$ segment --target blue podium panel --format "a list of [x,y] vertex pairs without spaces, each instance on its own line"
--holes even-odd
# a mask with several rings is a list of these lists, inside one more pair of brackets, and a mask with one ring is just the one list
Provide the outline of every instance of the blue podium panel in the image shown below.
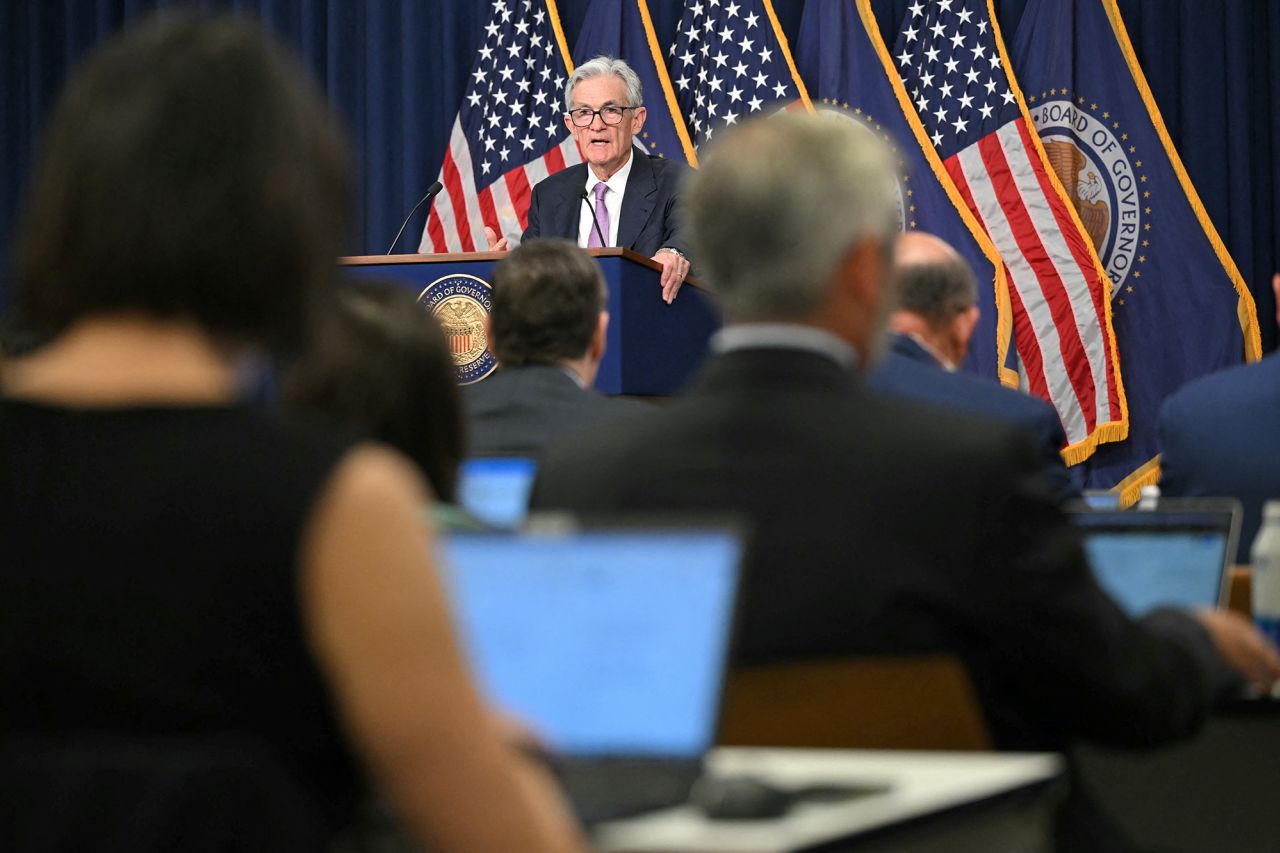
[[[605,353],[594,387],[608,395],[669,396],[679,392],[706,356],[708,340],[721,323],[707,293],[694,282],[686,283],[670,306],[661,299],[660,271],[656,263],[628,250],[612,248],[587,250],[600,264],[608,285],[610,322]],[[488,311],[487,295],[494,265],[506,254],[486,252],[465,254],[372,256],[342,258],[339,262],[355,275],[402,282],[419,296],[440,279],[465,276],[479,280],[469,294]]]

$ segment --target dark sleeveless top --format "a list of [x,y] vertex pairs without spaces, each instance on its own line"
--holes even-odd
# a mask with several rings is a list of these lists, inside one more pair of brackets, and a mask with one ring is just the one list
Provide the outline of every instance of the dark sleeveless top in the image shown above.
[[285,425],[247,407],[157,407],[73,409],[0,399],[0,734],[246,735],[270,743],[284,763],[319,799],[337,825],[353,812],[361,780],[343,743],[330,699],[304,641],[298,598],[299,540],[311,509],[348,444]]

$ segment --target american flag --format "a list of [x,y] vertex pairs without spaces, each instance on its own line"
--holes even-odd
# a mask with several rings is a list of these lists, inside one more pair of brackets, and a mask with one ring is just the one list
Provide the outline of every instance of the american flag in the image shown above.
[[572,70],[554,0],[494,0],[461,110],[455,120],[439,177],[444,189],[432,203],[419,251],[424,253],[486,250],[485,225],[516,244],[526,224],[532,186],[548,175],[581,161],[581,153],[563,123],[563,89]]
[[696,147],[712,137],[715,129],[780,103],[812,109],[798,74],[785,38],[769,0],[686,0],[675,43],[670,47],[670,76],[676,88],[676,95]]
[[1056,406],[1069,442],[1064,454],[1071,463],[1088,457],[1100,441],[1121,441],[1127,433],[1128,421],[1109,312],[1106,276],[1071,204],[1054,181],[1003,59],[1003,48],[983,0],[915,0],[906,13],[893,52],[896,66],[926,131],[963,199],[995,244],[1008,275],[1015,341],[1031,392]]

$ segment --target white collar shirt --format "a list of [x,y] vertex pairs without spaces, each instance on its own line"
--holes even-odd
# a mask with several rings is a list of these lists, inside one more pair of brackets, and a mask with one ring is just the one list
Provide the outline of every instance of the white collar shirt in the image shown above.
[[827,331],[808,325],[788,323],[743,323],[728,325],[714,334],[709,345],[714,353],[725,353],[737,350],[762,348],[802,350],[822,355],[847,370],[853,371],[858,365],[857,354],[848,343]]
[[[619,222],[623,198],[636,153],[633,149],[627,160],[620,169],[604,182],[608,188],[605,194],[605,207],[608,213],[607,246],[616,246]],[[580,202],[580,217],[578,235],[578,245],[584,247],[588,245],[591,233],[595,227],[594,217],[595,209],[595,187],[600,181],[588,165],[584,188],[587,194],[587,201]]]

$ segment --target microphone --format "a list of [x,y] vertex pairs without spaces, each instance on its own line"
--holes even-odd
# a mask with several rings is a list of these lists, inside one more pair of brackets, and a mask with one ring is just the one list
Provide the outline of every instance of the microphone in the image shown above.
[[418,209],[425,203],[436,196],[443,188],[443,184],[437,180],[428,189],[426,193],[418,203],[412,209],[404,221],[388,249],[386,254],[390,255],[398,242],[409,222]]
[[608,239],[604,236],[598,219],[589,199],[589,195],[585,187],[581,193],[580,197],[584,203],[586,203],[589,211],[591,215],[595,230],[600,239],[601,246],[604,247],[608,245]]

